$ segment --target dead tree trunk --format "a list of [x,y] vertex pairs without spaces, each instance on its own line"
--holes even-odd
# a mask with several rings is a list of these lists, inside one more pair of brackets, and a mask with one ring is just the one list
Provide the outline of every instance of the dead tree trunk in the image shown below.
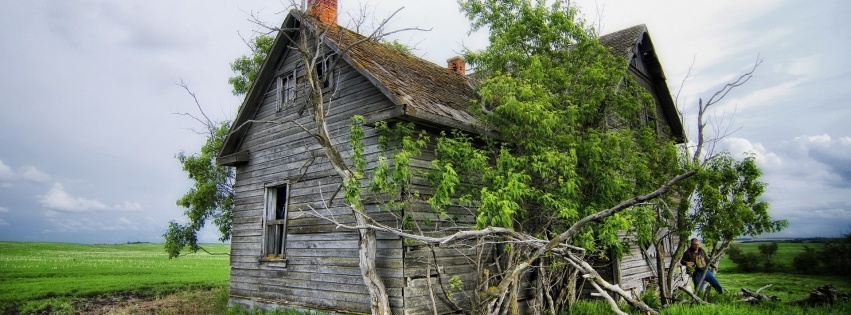
[[[360,189],[360,187],[349,187],[353,185],[359,186],[359,182],[338,150],[334,147],[327,128],[324,99],[322,92],[322,82],[326,81],[315,73],[315,63],[312,67],[308,65],[308,78],[311,88],[311,100],[314,120],[317,130],[315,137],[327,156],[332,166],[341,179],[344,191],[351,189]],[[391,315],[389,300],[383,281],[377,271],[376,260],[377,243],[375,230],[369,229],[359,229],[359,235],[358,250],[359,264],[364,282],[370,295],[371,313],[375,315]],[[357,225],[367,225],[369,221],[367,212],[360,198],[354,198],[357,200],[349,200]]]
[[656,245],[656,258],[657,280],[660,300],[662,305],[666,305],[668,303],[670,296],[668,293],[668,288],[667,277],[665,262],[665,256],[664,258],[665,251],[662,249],[663,241],[660,240]]
[[745,288],[741,288],[742,294],[745,298],[739,301],[741,302],[745,302],[753,304],[758,304],[762,302],[771,301],[781,301],[777,296],[771,296],[764,294],[759,293],[765,289],[773,285],[769,284],[759,289],[755,292]]
[[813,290],[808,297],[790,302],[793,305],[812,305],[831,304],[838,301],[851,299],[851,295],[846,292],[841,292],[831,284],[827,284]]

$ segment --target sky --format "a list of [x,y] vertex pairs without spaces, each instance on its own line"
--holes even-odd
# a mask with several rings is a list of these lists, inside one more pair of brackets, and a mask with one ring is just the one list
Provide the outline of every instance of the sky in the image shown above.
[[[179,113],[199,114],[193,98],[176,83],[185,82],[196,95],[205,113],[215,120],[231,120],[242,98],[232,95],[226,78],[233,75],[228,63],[249,51],[243,40],[263,29],[250,21],[252,14],[271,24],[281,24],[289,2],[253,1],[24,1],[0,0],[0,240],[94,243],[160,242],[169,220],[185,222],[175,201],[192,186],[174,156],[179,152],[195,153],[204,140],[198,122]],[[736,157],[754,155],[769,186],[763,198],[771,204],[771,216],[791,222],[787,230],[764,237],[831,237],[851,232],[851,19],[851,1],[590,1],[574,1],[603,34],[646,23],[672,92],[677,94],[689,136],[695,136],[695,106],[700,98],[707,99],[718,89],[751,68],[758,57],[763,61],[750,81],[731,92],[717,107],[716,117],[724,116],[734,132],[721,140],[718,149],[728,149]],[[395,34],[396,39],[414,48],[414,54],[441,65],[465,49],[480,49],[486,45],[486,34],[469,32],[469,25],[454,0],[340,0],[340,25],[349,25],[363,3],[377,21],[404,7],[391,21],[390,28],[417,27],[430,30]],[[209,227],[199,235],[203,242],[214,242],[220,237]]]

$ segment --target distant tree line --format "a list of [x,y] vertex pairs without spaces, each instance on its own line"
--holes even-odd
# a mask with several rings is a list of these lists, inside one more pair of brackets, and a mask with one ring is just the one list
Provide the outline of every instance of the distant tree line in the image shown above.
[[796,271],[801,273],[810,274],[840,275],[847,278],[851,278],[851,273],[846,272],[851,266],[851,231],[841,238],[834,241],[822,243],[821,248],[817,248],[808,246],[804,246],[804,251],[798,254],[793,260],[793,266]]
[[[837,272],[851,269],[851,232],[838,239],[821,239],[815,242],[811,242],[812,246],[806,244],[802,251],[794,256],[791,262],[792,272],[813,275],[835,275],[839,274],[847,278],[851,278],[851,273]],[[738,245],[731,246],[727,256],[735,264],[740,271],[747,272],[772,272],[785,270],[783,262],[776,261],[775,256],[779,245],[775,242],[758,244],[758,252],[746,252]]]

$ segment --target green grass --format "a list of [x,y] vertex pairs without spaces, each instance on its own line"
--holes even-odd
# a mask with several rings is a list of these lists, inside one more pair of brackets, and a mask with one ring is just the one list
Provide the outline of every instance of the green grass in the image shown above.
[[[759,305],[753,305],[741,303],[732,302],[728,303],[723,303],[707,305],[694,305],[680,304],[671,306],[664,308],[660,311],[660,315],[788,315],[840,315],[851,314],[851,302],[837,303],[833,305],[829,305],[814,307],[807,307],[791,306],[780,303],[771,303]],[[572,314],[595,315],[607,315],[612,314],[610,307],[607,303],[600,301],[579,301],[571,307],[570,312],[563,312],[562,315]],[[632,310],[627,306],[621,304],[621,309],[628,311],[629,314],[641,314],[636,310]]]
[[756,290],[765,285],[772,284],[770,288],[765,289],[762,293],[778,296],[783,301],[789,301],[804,298],[814,289],[825,284],[832,284],[837,287],[840,291],[851,292],[851,284],[841,278],[826,276],[807,275],[781,272],[765,273],[757,273],[719,272],[717,277],[724,288],[739,293],[741,288],[748,288],[752,290]]
[[[795,273],[791,266],[795,256],[802,252],[804,246],[819,248],[823,245],[816,243],[780,242],[773,261],[779,265],[778,271],[770,272],[747,273],[739,271],[735,264],[726,258],[721,260],[717,276],[723,287],[730,291],[723,296],[711,296],[712,305],[674,305],[661,310],[662,315],[758,315],[800,315],[808,314],[818,315],[851,314],[851,301],[814,307],[788,306],[785,302],[805,298],[814,289],[825,284],[834,284],[840,291],[851,292],[851,284],[842,277],[808,275]],[[772,287],[765,289],[762,293],[778,296],[783,302],[754,305],[735,302],[742,297],[734,294],[740,292],[741,288],[757,289],[771,283]],[[573,306],[568,314],[611,314],[608,304],[598,301],[580,301]],[[737,244],[746,252],[758,252],[759,243]],[[633,309],[629,314],[640,314]]]
[[[771,272],[758,272],[748,273],[739,271],[735,264],[725,257],[720,262],[717,277],[724,288],[739,293],[741,288],[748,288],[754,290],[771,283],[773,286],[761,292],[771,295],[776,295],[784,301],[789,301],[806,297],[813,289],[826,284],[834,284],[840,291],[851,292],[851,284],[846,277],[840,276],[809,275],[797,273],[792,269],[792,262],[795,256],[804,251],[804,246],[816,248],[821,248],[822,244],[818,243],[786,242],[778,242],[778,250],[773,258],[774,262],[779,265],[778,270]],[[737,244],[745,253],[758,251],[759,242]]]
[[780,303],[769,303],[756,306],[742,303],[728,303],[699,306],[687,305],[675,305],[665,309],[660,313],[664,315],[755,315],[757,314],[764,315],[840,315],[851,314],[851,303],[845,302],[835,304],[816,307],[805,307],[791,306]]
[[[191,254],[170,260],[160,244],[92,245],[54,243],[0,242],[0,311],[16,308],[22,312],[32,312],[49,305],[55,313],[64,313],[70,302],[75,299],[122,293],[135,293],[139,295],[160,295],[184,290],[226,287],[229,279],[229,258],[225,255]],[[205,245],[211,252],[229,252],[229,245]]]
[[[804,246],[808,246],[812,248],[821,248],[822,244],[818,243],[792,242],[778,242],[778,249],[772,260],[780,265],[780,270],[791,271],[792,262],[795,256],[804,251]],[[757,242],[750,242],[748,243],[738,243],[734,246],[739,246],[744,253],[759,253],[758,246],[765,243]],[[719,272],[730,271],[735,271],[736,267],[735,263],[725,258],[719,264]]]
[[[73,314],[79,312],[74,309],[75,301],[101,296],[133,293],[140,296],[164,296],[162,300],[173,300],[170,307],[155,314],[213,314],[246,315],[272,314],[283,315],[305,315],[306,313],[287,311],[266,312],[226,307],[229,263],[228,256],[214,256],[200,253],[169,260],[160,244],[90,245],[51,243],[34,243],[0,242],[0,313],[28,313]],[[782,266],[781,271],[769,273],[741,273],[729,259],[722,260],[718,277],[724,287],[732,292],[738,292],[740,288],[757,289],[767,284],[774,284],[763,293],[779,296],[784,302],[806,297],[812,289],[830,282],[843,291],[851,291],[851,284],[834,277],[805,275],[790,272],[792,259],[805,245],[816,246],[821,244],[780,243],[775,261]],[[706,306],[679,305],[663,309],[662,314],[671,315],[714,314],[826,314],[851,314],[851,302],[812,308],[772,304],[753,306],[724,301],[733,301],[739,298],[730,295],[713,299],[717,304]],[[572,307],[571,314],[611,314],[606,303],[581,301]],[[207,245],[212,252],[229,252],[228,245]],[[757,251],[757,243],[740,244],[745,251]],[[182,311],[181,307],[198,309],[194,313]],[[126,313],[134,314],[132,308]]]

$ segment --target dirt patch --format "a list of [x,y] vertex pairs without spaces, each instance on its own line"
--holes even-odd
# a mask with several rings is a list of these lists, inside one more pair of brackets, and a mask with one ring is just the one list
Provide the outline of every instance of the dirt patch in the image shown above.
[[182,315],[211,314],[216,313],[216,299],[219,291],[213,290],[198,290],[181,292],[162,296],[145,296],[133,293],[96,298],[78,301],[72,303],[77,314],[88,314],[101,315],[114,314],[118,315],[123,314],[159,314]]

